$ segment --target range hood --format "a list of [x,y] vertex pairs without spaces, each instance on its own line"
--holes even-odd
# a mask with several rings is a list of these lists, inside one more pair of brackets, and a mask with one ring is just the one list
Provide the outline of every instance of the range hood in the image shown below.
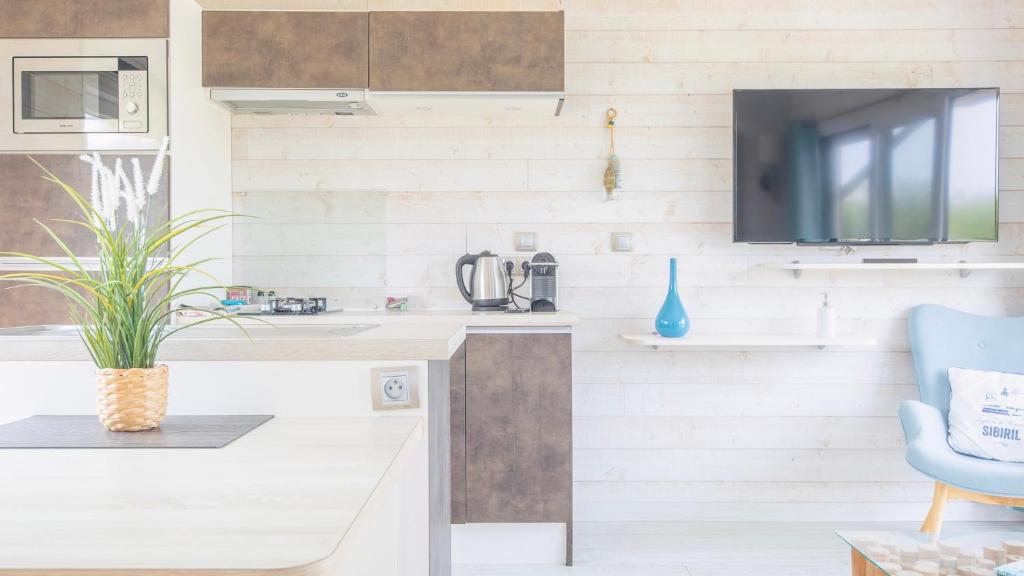
[[363,89],[273,89],[251,88],[212,88],[210,92],[210,98],[237,112],[262,113],[279,113],[328,114],[348,116],[361,115],[376,115],[375,111],[367,102],[367,91]]
[[368,95],[368,103],[379,115],[430,115],[479,117],[500,116],[556,116],[560,114],[564,98],[564,92],[426,92],[370,91]]
[[210,98],[237,112],[354,115],[391,115],[395,116],[426,115],[483,117],[504,116],[559,116],[564,98],[564,92],[426,92],[370,91],[362,89],[283,89],[215,88],[210,90]]

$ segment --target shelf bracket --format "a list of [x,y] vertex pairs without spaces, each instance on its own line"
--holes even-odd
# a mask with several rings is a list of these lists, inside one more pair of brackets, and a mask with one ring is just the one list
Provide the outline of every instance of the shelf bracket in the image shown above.
[[[965,278],[969,277],[971,273],[971,269],[962,268],[960,269],[959,270],[959,274],[961,278]],[[958,262],[962,264],[966,263],[963,259],[962,260]]]
[[[792,271],[793,277],[796,279],[800,279],[802,276],[803,269],[795,268]],[[791,264],[800,264],[800,260],[795,260],[791,262],[793,263]]]

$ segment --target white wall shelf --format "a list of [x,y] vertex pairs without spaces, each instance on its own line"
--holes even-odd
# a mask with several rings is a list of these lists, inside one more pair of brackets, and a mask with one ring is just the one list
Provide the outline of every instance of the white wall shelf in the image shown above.
[[694,334],[679,338],[666,338],[654,333],[646,334],[620,334],[621,338],[631,344],[650,347],[656,350],[720,349],[725,350],[754,350],[815,347],[821,349],[828,347],[853,347],[874,346],[878,340],[870,338],[842,336],[827,338],[814,335],[786,334]]
[[884,270],[957,270],[962,278],[968,277],[973,270],[1013,270],[1024,269],[1024,261],[962,262],[886,262],[868,263],[856,261],[844,262],[802,262],[797,260],[789,263],[779,264],[765,264],[767,268],[792,271],[794,278],[800,278],[803,271],[849,271]]

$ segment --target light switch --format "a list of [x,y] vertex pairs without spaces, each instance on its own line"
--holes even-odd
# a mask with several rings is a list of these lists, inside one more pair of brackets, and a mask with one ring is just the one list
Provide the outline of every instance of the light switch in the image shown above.
[[514,234],[514,240],[515,250],[521,252],[535,252],[537,249],[537,242],[536,233],[532,232],[519,232]]
[[633,243],[633,237],[632,233],[611,233],[611,250],[614,252],[631,252],[634,250]]

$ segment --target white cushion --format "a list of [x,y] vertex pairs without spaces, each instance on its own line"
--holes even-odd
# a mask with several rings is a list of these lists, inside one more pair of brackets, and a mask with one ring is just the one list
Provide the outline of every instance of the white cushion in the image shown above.
[[987,459],[1011,462],[1024,462],[1024,375],[1008,373],[957,368],[949,368],[948,373],[951,386],[948,437],[949,446],[956,452]]

